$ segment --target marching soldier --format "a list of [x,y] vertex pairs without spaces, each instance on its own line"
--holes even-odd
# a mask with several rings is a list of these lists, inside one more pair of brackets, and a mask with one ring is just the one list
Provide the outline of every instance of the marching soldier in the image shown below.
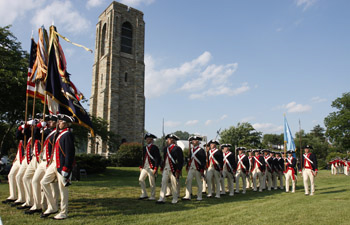
[[350,163],[350,162],[346,157],[345,160],[344,174],[347,176],[349,175]]
[[[275,165],[276,177],[277,175],[276,183],[277,183],[277,179],[279,179],[280,183],[280,189],[282,190],[284,189],[283,184],[283,180],[284,164],[284,160],[281,156],[281,154],[280,152],[276,152],[276,156],[275,161],[276,159]],[[275,185],[277,186],[277,184]]]
[[253,151],[254,150],[250,149],[246,151],[248,152],[249,165],[249,171],[247,176],[246,177],[246,188],[248,189],[253,187],[252,178],[252,165]]
[[219,142],[215,140],[211,140],[208,144],[210,145],[210,149],[208,153],[208,164],[209,164],[207,172],[208,196],[207,194],[208,198],[212,197],[212,178],[214,178],[216,193],[216,198],[220,198],[220,178],[222,173],[223,161],[223,156],[222,152],[218,149],[215,147],[220,144],[219,143]]
[[262,151],[264,152],[264,158],[266,166],[265,174],[263,180],[264,178],[264,190],[266,187],[266,182],[267,184],[268,191],[271,191],[272,182],[273,164],[273,159],[270,154],[269,156],[270,150],[266,149]]
[[24,130],[24,124],[20,125],[22,126],[19,126],[16,132],[16,137],[19,142],[17,150],[17,153],[12,165],[11,169],[8,175],[9,189],[10,195],[6,200],[2,201],[2,203],[7,204],[7,203],[16,202],[15,204],[19,203],[18,204],[18,205],[23,204],[25,200],[24,192],[21,192],[21,188],[17,188],[17,194],[16,191],[16,185],[17,187],[16,176],[17,174],[25,157],[24,144],[24,134],[23,136]]
[[221,185],[222,187],[223,192],[225,193],[225,178],[227,178],[229,191],[229,196],[234,196],[234,177],[236,166],[235,158],[234,153],[231,152],[230,149],[232,146],[229,144],[224,144],[221,146],[223,149],[223,181]]
[[208,153],[210,149],[209,145],[207,144],[205,144],[203,145],[205,149],[206,159],[206,164],[204,172],[204,176],[202,180],[203,180],[202,183],[203,190],[202,193],[206,193],[207,187],[206,177],[207,173],[208,161],[207,162],[208,157]]
[[336,175],[337,174],[336,165],[335,167],[336,161],[336,159],[332,159],[329,163],[331,166],[331,173],[332,175]]
[[50,164],[49,164],[44,176],[41,181],[41,184],[44,191],[47,199],[48,207],[46,211],[41,214],[41,218],[45,218],[52,214],[56,213],[58,211],[57,206],[52,193],[51,184],[56,178],[58,181],[59,190],[61,198],[60,209],[60,213],[53,218],[57,220],[62,220],[68,217],[68,187],[70,184],[72,173],[73,164],[75,155],[74,137],[70,129],[73,121],[74,123],[74,118],[63,114],[58,114],[58,124],[59,132],[55,141],[53,152],[50,159]]
[[194,178],[195,176],[198,187],[197,200],[200,201],[202,200],[202,177],[204,177],[204,170],[206,166],[206,154],[204,149],[199,147],[199,142],[202,141],[202,138],[197,136],[193,136],[189,138],[189,142],[191,142],[193,146],[190,150],[190,155],[189,160],[187,164],[186,170],[188,171],[188,175],[186,181],[186,193],[184,198],[181,199],[186,200],[190,200],[191,198],[192,188],[192,184],[193,176]]
[[176,145],[176,141],[180,139],[176,135],[172,134],[168,134],[165,138],[168,146],[163,148],[164,159],[162,167],[162,180],[160,196],[159,200],[155,203],[161,204],[165,203],[165,196],[168,182],[170,178],[172,188],[172,192],[173,198],[172,203],[175,204],[178,202],[178,194],[179,180],[181,173],[183,165],[183,153],[181,148]]
[[263,188],[263,175],[265,171],[265,161],[263,156],[261,154],[260,156],[260,151],[257,149],[255,149],[254,152],[255,155],[252,158],[252,170],[251,168],[253,179],[253,191],[257,192],[257,177],[259,180],[259,192],[262,192]]
[[[46,121],[45,123],[42,119],[43,115],[37,112],[36,116],[36,120],[33,120],[31,124],[32,128],[33,136],[31,140],[31,145],[27,145],[27,157],[26,157],[28,164],[28,166],[25,173],[23,177],[23,181],[27,202],[26,200],[26,205],[22,205],[21,209],[29,208],[29,209],[33,207],[34,203],[34,196],[40,195],[40,190],[39,193],[33,193],[32,183],[32,179],[39,163],[39,154],[41,150],[41,136],[40,129],[41,131],[41,126],[46,126]],[[34,210],[38,210],[40,209],[36,209]]]
[[[52,150],[54,141],[54,137],[56,133],[56,129],[57,117],[56,115],[46,116],[47,125],[46,127],[46,122],[37,123],[37,127],[43,130],[40,132],[44,132],[44,136],[43,141],[44,139],[43,148],[39,155],[38,160],[38,165],[33,176],[32,181],[34,204],[29,210],[25,211],[25,214],[33,214],[37,212],[41,212],[47,206],[45,197],[44,192],[41,191],[41,185],[40,183],[45,173],[48,163],[48,161],[51,157]],[[58,194],[59,192],[57,182],[51,183],[51,185],[53,191],[53,195],[57,205]]]
[[151,195],[149,199],[150,200],[155,200],[155,191],[156,187],[155,180],[155,176],[159,167],[161,159],[160,152],[157,146],[153,144],[153,142],[156,137],[155,135],[148,133],[146,133],[144,138],[146,141],[147,145],[143,147],[143,162],[141,167],[140,165],[140,174],[139,181],[141,188],[141,193],[140,200],[148,198],[145,180],[148,175],[151,191]]
[[293,152],[294,151],[290,150],[288,152],[287,150],[288,156],[288,157],[285,163],[286,169],[285,173],[286,183],[286,192],[289,192],[289,181],[291,178],[292,182],[292,193],[295,193],[295,189],[296,173],[296,159],[292,156]]
[[[300,170],[300,172],[302,172],[303,181],[304,183],[305,195],[314,195],[315,188],[314,185],[314,179],[317,175],[318,169],[317,160],[315,154],[314,154],[309,151],[313,149],[311,145],[307,145],[304,149],[305,152],[302,157],[302,164]],[[310,180],[311,191],[309,193],[309,187],[308,180]]]
[[246,192],[246,177],[249,171],[249,161],[248,157],[244,154],[244,151],[247,149],[244,147],[238,147],[236,150],[238,151],[237,161],[236,176],[235,181],[236,179],[236,187],[235,192],[238,193],[239,193],[239,178],[242,177],[243,186],[243,192],[241,193],[245,194]]
[[[28,209],[32,207],[33,201],[32,195],[30,192],[30,195],[28,194],[29,190],[26,190],[32,187],[29,185],[30,187],[27,186],[25,180],[24,182],[24,177],[29,166],[31,161],[32,153],[31,144],[35,141],[34,137],[31,137],[31,131],[30,131],[32,126],[35,126],[36,122],[36,119],[30,120],[27,122],[27,126],[25,126],[24,132],[26,136],[27,140],[27,142],[25,148],[25,157],[22,162],[21,166],[16,176],[17,187],[19,192],[21,192],[24,197],[25,195],[25,201],[22,205],[17,207],[17,209]],[[11,206],[13,206],[17,204],[17,200],[14,205]]]

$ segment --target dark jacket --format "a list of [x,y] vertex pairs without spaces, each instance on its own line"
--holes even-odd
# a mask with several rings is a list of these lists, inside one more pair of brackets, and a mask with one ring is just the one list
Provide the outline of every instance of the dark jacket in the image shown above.
[[[152,144],[150,147],[149,152],[152,157],[146,157],[147,149],[146,151],[147,146],[144,146],[143,149],[143,162],[140,168],[143,168],[145,163],[146,158],[150,161],[148,161],[148,162],[152,170],[156,169],[156,171],[159,167],[161,160],[160,152],[158,147],[156,145]],[[152,158],[153,156],[153,160]]]
[[183,157],[183,153],[182,149],[178,146],[174,145],[172,149],[169,149],[171,157],[173,158],[174,162],[169,158],[169,159],[167,157],[167,151],[168,147],[164,147],[163,149],[163,153],[164,157],[162,165],[162,169],[164,169],[165,165],[165,160],[168,160],[169,160],[170,164],[171,169],[173,174],[175,175],[176,172],[181,173],[184,161]]

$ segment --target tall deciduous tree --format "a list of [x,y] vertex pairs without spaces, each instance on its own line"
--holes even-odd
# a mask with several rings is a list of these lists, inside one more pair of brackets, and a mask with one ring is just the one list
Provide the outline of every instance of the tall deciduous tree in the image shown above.
[[10,26],[5,27],[0,27],[0,94],[0,121],[1,125],[0,134],[0,146],[1,154],[6,154],[8,149],[11,148],[16,147],[14,141],[7,140],[7,137],[11,137],[10,132],[14,132],[17,122],[24,119],[25,99],[26,84],[28,61],[28,53],[22,50],[21,43],[17,41],[16,37],[10,32]]
[[230,128],[223,130],[220,134],[220,142],[223,143],[228,143],[232,145],[232,146],[236,146],[255,147],[259,147],[261,144],[262,133],[261,132],[257,132],[250,123],[246,122],[247,123],[238,123],[236,127],[235,126],[231,126]]
[[335,146],[339,148],[340,151],[344,152],[350,148],[350,92],[346,92],[340,97],[336,99],[332,102],[332,107],[337,109],[337,111],[331,113],[325,118],[324,122],[327,129],[326,131],[326,135]]

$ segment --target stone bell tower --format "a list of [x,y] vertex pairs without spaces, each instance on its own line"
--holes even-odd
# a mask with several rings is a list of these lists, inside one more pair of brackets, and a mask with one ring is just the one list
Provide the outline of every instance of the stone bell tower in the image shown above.
[[[142,12],[120,3],[113,1],[102,13],[99,18],[96,28],[95,57],[93,67],[91,96],[90,103],[90,112],[93,116],[100,117],[108,121],[109,125],[109,129],[127,142],[142,142],[144,128],[145,108],[144,83],[145,74],[144,55],[144,45],[145,25]],[[89,141],[88,148],[88,153],[94,153],[104,155],[108,155],[109,147],[97,136],[95,140]]]

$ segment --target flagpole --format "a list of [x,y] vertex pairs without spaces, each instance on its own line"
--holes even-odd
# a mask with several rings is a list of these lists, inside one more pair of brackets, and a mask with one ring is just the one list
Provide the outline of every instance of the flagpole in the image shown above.
[[301,123],[299,118],[299,139],[300,153],[300,167],[301,169],[302,161],[302,150],[301,147],[302,149],[301,144]]
[[[44,102],[43,115],[43,121],[45,121],[46,106],[46,104],[47,94],[45,94]],[[39,155],[41,155],[42,150],[43,152],[44,133],[44,128],[41,135],[41,150]]]
[[[27,113],[28,109],[28,94],[26,89],[26,97],[25,112],[25,118],[24,127],[26,126],[27,122],[27,115],[28,111]],[[26,140],[27,142],[26,136],[26,132],[24,132],[24,148],[26,145]]]
[[284,156],[285,154],[284,163],[284,171],[286,171],[286,157],[287,159],[286,150],[286,142],[287,144],[285,130],[286,130],[285,117],[285,112],[284,114]]
[[[36,95],[37,91],[38,87],[37,89],[38,82],[36,80],[35,85],[35,89],[33,101],[32,117],[32,122],[34,122],[35,104],[36,102]],[[31,132],[31,136],[32,140],[31,143],[31,147],[32,149],[34,144],[33,141],[34,131],[34,127],[32,123]]]

